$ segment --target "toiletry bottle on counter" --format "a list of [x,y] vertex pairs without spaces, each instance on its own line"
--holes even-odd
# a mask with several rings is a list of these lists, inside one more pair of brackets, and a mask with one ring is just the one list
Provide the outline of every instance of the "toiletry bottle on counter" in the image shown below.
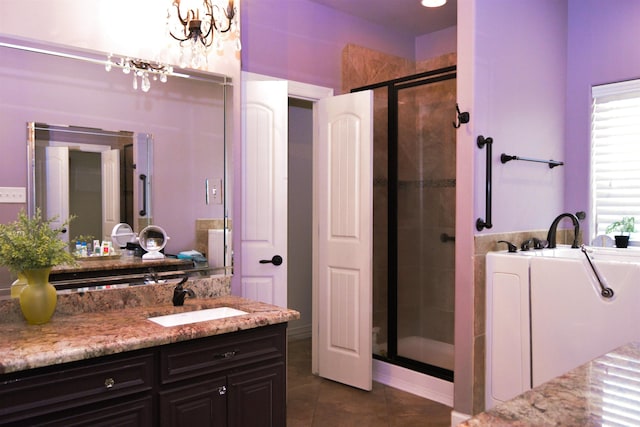
[[108,241],[103,241],[102,248],[102,255],[105,256],[110,255],[110,253]]

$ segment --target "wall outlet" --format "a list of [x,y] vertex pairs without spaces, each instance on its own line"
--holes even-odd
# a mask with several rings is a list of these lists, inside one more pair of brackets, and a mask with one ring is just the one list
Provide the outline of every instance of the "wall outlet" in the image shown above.
[[0,203],[26,203],[26,187],[0,187]]

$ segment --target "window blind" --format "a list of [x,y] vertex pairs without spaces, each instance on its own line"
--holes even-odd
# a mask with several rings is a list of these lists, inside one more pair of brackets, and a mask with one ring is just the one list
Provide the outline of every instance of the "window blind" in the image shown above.
[[[596,86],[592,87],[591,170],[591,201],[595,227],[593,236],[604,234],[609,225],[625,216],[634,216],[640,229],[640,80],[629,81]],[[635,233],[631,240],[639,240],[640,233]]]

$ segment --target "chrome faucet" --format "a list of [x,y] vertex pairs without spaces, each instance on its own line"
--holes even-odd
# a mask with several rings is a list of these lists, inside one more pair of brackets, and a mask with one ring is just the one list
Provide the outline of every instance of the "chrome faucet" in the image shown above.
[[556,248],[556,239],[557,227],[560,221],[565,217],[570,218],[573,224],[574,228],[574,240],[571,248],[579,248],[578,242],[580,230],[580,226],[578,218],[576,215],[569,213],[562,213],[556,217],[552,223],[548,232],[547,238],[548,244],[548,248]]
[[195,293],[192,289],[188,288],[183,288],[183,284],[188,280],[188,276],[184,276],[174,289],[172,302],[174,306],[180,306],[184,305],[184,301],[186,296],[193,298],[195,297]]

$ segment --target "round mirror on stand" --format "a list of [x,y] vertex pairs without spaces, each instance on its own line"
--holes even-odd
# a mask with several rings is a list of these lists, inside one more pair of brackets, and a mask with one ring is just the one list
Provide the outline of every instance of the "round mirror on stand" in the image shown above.
[[138,238],[140,246],[147,252],[142,257],[142,259],[162,259],[166,256],[160,252],[166,245],[169,238],[164,230],[158,226],[152,225],[144,228],[140,233]]

